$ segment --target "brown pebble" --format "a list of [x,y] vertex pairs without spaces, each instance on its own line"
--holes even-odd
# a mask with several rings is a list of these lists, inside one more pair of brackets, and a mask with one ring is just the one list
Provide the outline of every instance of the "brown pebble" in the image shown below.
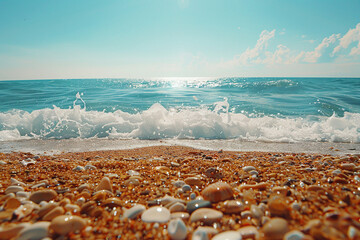
[[59,206],[57,207],[56,207],[46,214],[43,218],[44,221],[50,221],[56,217],[64,214],[65,212],[63,208]]
[[38,204],[39,203],[42,201],[49,201],[55,199],[57,197],[57,193],[54,190],[50,189],[46,189],[44,190],[40,190],[35,192],[30,195],[29,200],[30,200]]
[[51,223],[50,228],[51,229],[56,233],[60,235],[66,235],[73,232],[78,232],[82,230],[86,225],[86,224],[85,220],[78,216],[66,215],[62,215],[53,219]]
[[279,217],[290,218],[290,210],[285,198],[280,196],[276,196],[269,199],[268,206],[270,212],[272,217]]
[[190,217],[190,221],[193,222],[200,221],[205,223],[206,224],[211,224],[223,218],[223,213],[219,211],[209,208],[199,208],[192,213]]
[[37,215],[41,218],[44,216],[59,205],[58,203],[49,203],[45,205],[40,208],[37,214],[39,214]]
[[224,202],[224,212],[230,214],[235,213],[239,213],[244,210],[244,206],[242,202],[238,200],[228,200]]
[[122,205],[121,201],[117,198],[110,198],[106,199],[103,203],[103,207],[104,206],[111,208],[117,207],[121,207]]
[[9,198],[5,201],[3,208],[6,209],[14,209],[18,208],[21,204],[21,202],[17,199],[13,197]]
[[200,178],[198,177],[189,177],[185,179],[184,182],[189,185],[192,186],[201,186],[203,184]]
[[337,175],[334,179],[334,183],[344,184],[348,184],[348,181],[346,179],[338,177]]
[[107,177],[103,177],[99,184],[95,189],[95,191],[106,190],[112,192],[113,192],[112,185],[112,184],[109,178]]
[[240,191],[244,190],[253,189],[262,190],[266,190],[266,189],[269,185],[269,184],[265,182],[260,182],[262,183],[254,184],[250,184],[240,185],[239,188]]
[[286,220],[281,218],[272,218],[271,220],[266,223],[262,229],[263,232],[266,240],[281,240],[283,237],[289,230],[288,224]]
[[211,202],[218,202],[226,200],[233,198],[233,191],[230,185],[224,182],[217,182],[212,184],[211,184],[204,189],[201,193],[205,200],[207,200]]

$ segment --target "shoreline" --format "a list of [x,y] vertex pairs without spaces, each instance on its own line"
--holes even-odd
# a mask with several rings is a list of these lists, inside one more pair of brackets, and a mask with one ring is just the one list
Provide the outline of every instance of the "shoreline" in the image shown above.
[[250,141],[244,141],[236,139],[224,140],[190,140],[172,139],[150,140],[145,140],[131,139],[127,140],[111,139],[76,139],[54,140],[32,140],[26,140],[6,141],[0,142],[0,152],[6,153],[13,152],[29,152],[35,154],[40,154],[51,155],[69,152],[88,152],[93,151],[122,150],[155,146],[178,146],[191,147],[196,149],[217,151],[221,150],[226,151],[257,152],[271,152],[294,153],[311,153],[333,155],[360,154],[360,143],[345,143],[323,142],[302,142],[290,143]]
[[30,235],[35,239],[189,239],[224,239],[226,234],[233,237],[228,239],[253,239],[257,240],[290,239],[360,239],[360,192],[359,187],[360,155],[334,156],[305,153],[256,152],[204,150],[181,146],[150,146],[123,150],[105,150],[86,152],[71,152],[49,155],[35,155],[23,152],[7,153],[0,153],[0,239],[22,239]]

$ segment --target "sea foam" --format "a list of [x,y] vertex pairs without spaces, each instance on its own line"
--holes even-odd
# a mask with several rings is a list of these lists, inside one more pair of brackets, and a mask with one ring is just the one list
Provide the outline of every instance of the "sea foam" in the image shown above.
[[148,109],[137,113],[129,113],[119,110],[112,112],[86,110],[85,101],[81,107],[75,103],[83,100],[78,95],[72,108],[64,109],[57,107],[41,109],[30,112],[19,110],[13,110],[5,112],[0,112],[0,141],[27,139],[54,139],[87,138],[132,139],[239,139],[253,141],[284,142],[305,142],[309,141],[332,142],[360,143],[360,114],[346,112],[343,117],[333,116],[328,117],[320,116],[314,116],[291,118],[272,116],[265,116],[251,117],[241,113],[228,112],[229,106],[226,100],[222,102],[217,102],[213,110],[203,107],[183,108],[179,109],[171,108],[167,109],[157,102]]

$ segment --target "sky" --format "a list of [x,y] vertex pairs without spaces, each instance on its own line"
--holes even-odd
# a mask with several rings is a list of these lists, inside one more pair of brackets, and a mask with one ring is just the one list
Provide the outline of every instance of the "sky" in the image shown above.
[[29,79],[98,78],[179,77],[360,77],[360,0],[187,0],[18,0],[0,0],[0,80]]

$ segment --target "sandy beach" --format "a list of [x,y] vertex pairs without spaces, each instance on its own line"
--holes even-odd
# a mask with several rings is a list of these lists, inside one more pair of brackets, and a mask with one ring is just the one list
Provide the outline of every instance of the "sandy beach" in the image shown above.
[[220,149],[215,151],[179,146],[152,146],[134,149],[79,152],[72,152],[50,155],[38,155],[23,152],[9,153],[0,153],[0,239],[199,239],[360,239],[359,178],[359,154],[334,154],[267,152],[225,151]]

